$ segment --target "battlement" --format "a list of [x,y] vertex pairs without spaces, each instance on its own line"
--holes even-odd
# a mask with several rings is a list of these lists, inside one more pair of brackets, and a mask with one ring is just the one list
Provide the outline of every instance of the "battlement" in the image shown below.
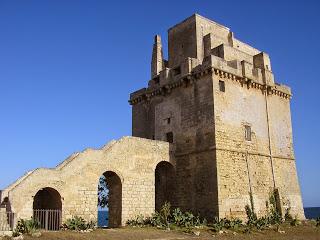
[[260,89],[268,90],[268,94],[275,94],[287,98],[291,97],[291,91],[289,87],[275,83],[272,71],[270,58],[268,54],[260,51],[236,39],[230,29],[200,15],[194,14],[180,23],[172,27],[168,31],[168,61],[163,58],[163,53],[161,39],[159,35],[155,36],[155,41],[153,47],[151,70],[151,79],[148,84],[148,88],[144,88],[131,94],[129,102],[133,104],[141,100],[149,98],[158,94],[163,94],[174,88],[185,85],[198,74],[206,74],[215,71],[220,71],[243,84],[256,86]]

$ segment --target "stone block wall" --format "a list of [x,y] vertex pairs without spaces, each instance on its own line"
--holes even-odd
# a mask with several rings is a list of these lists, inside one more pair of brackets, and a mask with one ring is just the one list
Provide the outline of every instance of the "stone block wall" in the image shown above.
[[[265,90],[217,75],[213,76],[215,123],[216,135],[217,165],[219,194],[219,217],[230,217],[235,216],[245,218],[245,205],[250,204],[250,192],[253,197],[255,209],[258,215],[266,215],[266,203],[275,188],[279,190],[281,198],[282,213],[289,207],[292,215],[304,218],[302,202],[295,166],[295,162],[292,144],[292,133],[290,111],[290,100],[281,96],[265,94]],[[245,140],[245,126],[251,126],[251,141]],[[225,81],[225,92],[219,91],[219,81]]]
[[[213,148],[214,144],[213,100],[212,91],[212,83],[211,76],[204,76],[203,78],[195,82],[173,90],[165,94],[154,97],[149,101],[144,101],[138,104],[133,105],[133,135],[149,138],[153,138],[157,140],[168,141],[166,133],[172,133],[173,137],[173,143],[170,148],[176,169],[176,189],[173,201],[173,206],[179,207],[185,210],[199,214],[211,220],[217,213],[217,186],[215,161]],[[145,121],[147,115],[148,119],[147,124],[140,124]],[[153,132],[149,132],[151,128]]]
[[121,181],[122,190],[120,199],[119,185],[114,185],[116,194],[111,200],[110,205],[116,200],[115,214],[121,214],[121,220],[117,219],[111,220],[113,226],[125,224],[127,220],[132,218],[140,214],[147,216],[152,214],[155,210],[155,171],[157,164],[163,161],[170,162],[169,149],[169,145],[164,142],[154,141],[131,137],[124,137],[118,141],[114,142],[98,150],[88,149],[78,154],[71,160],[55,169],[39,169],[35,171],[8,192],[11,207],[17,218],[30,218],[33,214],[33,207],[34,197],[40,189],[49,187],[58,191],[61,196],[62,206],[62,215],[63,221],[74,216],[79,216],[88,221],[97,221],[97,203],[98,184],[100,176],[106,172],[111,172],[117,176]]

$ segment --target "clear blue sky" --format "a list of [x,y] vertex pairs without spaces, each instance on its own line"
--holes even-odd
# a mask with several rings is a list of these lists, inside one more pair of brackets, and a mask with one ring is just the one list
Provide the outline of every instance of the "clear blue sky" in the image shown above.
[[0,0],[0,175],[0,189],[6,186],[28,170],[38,167],[53,167],[72,153],[88,147],[100,147],[112,139],[117,139],[124,135],[131,135],[131,109],[128,103],[129,93],[146,85],[149,78],[151,52],[154,34],[161,34],[166,46],[167,29],[195,12],[230,27],[237,37],[253,46],[270,54],[274,73],[277,81],[291,86],[293,91],[292,110],[294,141],[298,172],[305,206],[320,206],[320,160],[319,156],[320,142],[319,60],[320,56],[320,1],[215,1],[211,0],[165,1],[148,1],[42,0]]

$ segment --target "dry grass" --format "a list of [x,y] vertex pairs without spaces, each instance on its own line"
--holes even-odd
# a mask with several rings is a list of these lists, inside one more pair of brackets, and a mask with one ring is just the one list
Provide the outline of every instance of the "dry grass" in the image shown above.
[[181,231],[166,231],[153,228],[132,228],[130,227],[114,229],[100,229],[90,233],[80,233],[68,231],[52,232],[44,232],[40,238],[33,238],[27,235],[24,239],[29,240],[35,239],[44,240],[116,240],[184,240],[197,239],[201,240],[214,239],[229,240],[234,239],[240,240],[244,239],[255,240],[273,240],[277,239],[282,240],[304,240],[308,239],[313,240],[320,240],[320,228],[315,226],[309,222],[305,222],[301,225],[296,227],[292,227],[288,225],[282,225],[279,232],[274,229],[271,229],[263,231],[254,231],[251,233],[236,233],[232,231],[227,231],[227,233],[218,234],[214,233],[209,230],[200,230],[200,236],[196,236],[195,234],[191,233],[188,234]]

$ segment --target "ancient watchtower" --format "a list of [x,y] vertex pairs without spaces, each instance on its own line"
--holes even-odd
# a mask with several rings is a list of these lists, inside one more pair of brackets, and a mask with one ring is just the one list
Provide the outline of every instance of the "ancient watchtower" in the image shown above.
[[250,194],[252,194],[256,212],[261,215],[265,213],[266,207],[265,203],[271,192],[276,191],[279,206],[282,211],[290,207],[292,214],[304,219],[301,195],[297,175],[293,147],[290,107],[291,92],[289,87],[275,83],[269,55],[238,40],[228,28],[196,14],[169,29],[168,34],[168,60],[164,60],[160,36],[155,36],[151,67],[151,79],[148,86],[131,94],[129,102],[132,106],[133,136],[170,142],[176,177],[167,188],[174,187],[175,194],[167,197],[175,205],[210,218],[214,216],[225,217],[245,217],[245,205],[250,203]]

